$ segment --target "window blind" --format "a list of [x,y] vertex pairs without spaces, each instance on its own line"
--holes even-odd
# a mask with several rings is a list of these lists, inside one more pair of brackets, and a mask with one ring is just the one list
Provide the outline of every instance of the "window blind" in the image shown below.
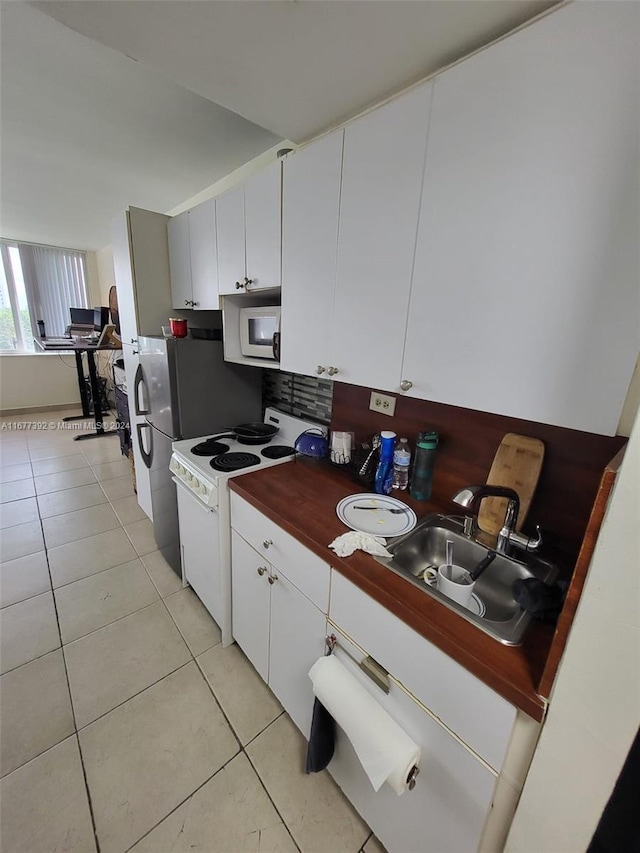
[[34,325],[40,320],[44,320],[47,336],[62,336],[70,321],[69,307],[89,308],[86,281],[86,258],[84,252],[25,244],[19,244],[20,255],[31,318]]

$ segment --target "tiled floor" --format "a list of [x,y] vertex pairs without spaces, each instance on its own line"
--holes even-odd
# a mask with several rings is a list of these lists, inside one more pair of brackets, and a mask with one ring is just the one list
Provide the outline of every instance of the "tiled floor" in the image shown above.
[[308,776],[303,773],[305,741],[236,645],[223,650],[218,628],[190,589],[185,589],[154,546],[151,525],[139,508],[116,436],[74,443],[75,429],[13,429],[12,424],[30,421],[59,422],[65,411],[0,419],[0,745],[1,839],[2,853],[81,853],[98,850],[102,853],[179,853],[196,849],[205,853],[316,851],[320,853],[376,853],[382,849],[326,773]]

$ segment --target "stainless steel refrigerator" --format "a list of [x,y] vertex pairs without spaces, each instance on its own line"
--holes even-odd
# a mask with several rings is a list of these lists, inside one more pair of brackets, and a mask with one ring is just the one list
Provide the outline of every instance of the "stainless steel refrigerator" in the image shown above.
[[238,423],[259,421],[261,417],[261,369],[224,362],[222,341],[154,337],[139,337],[139,365],[135,379],[136,414],[145,416],[145,422],[138,425],[139,442],[143,460],[150,473],[154,535],[157,546],[177,574],[181,575],[176,487],[169,469],[173,441],[198,437],[224,431]]

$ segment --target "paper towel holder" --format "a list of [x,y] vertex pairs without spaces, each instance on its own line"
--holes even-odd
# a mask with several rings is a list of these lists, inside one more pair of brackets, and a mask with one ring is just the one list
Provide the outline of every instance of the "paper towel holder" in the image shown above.
[[[340,648],[386,695],[390,693],[389,673],[371,656],[365,656],[362,660],[358,661],[350,652],[341,645]],[[325,638],[326,645],[332,653],[338,642],[337,638],[334,633]]]

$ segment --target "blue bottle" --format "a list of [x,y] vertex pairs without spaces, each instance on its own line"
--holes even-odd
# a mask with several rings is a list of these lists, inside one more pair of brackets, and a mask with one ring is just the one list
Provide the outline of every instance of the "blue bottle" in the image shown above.
[[396,437],[396,433],[392,431],[382,431],[380,434],[381,438],[380,453],[380,460],[376,471],[374,489],[377,494],[390,494],[393,482],[393,459]]

